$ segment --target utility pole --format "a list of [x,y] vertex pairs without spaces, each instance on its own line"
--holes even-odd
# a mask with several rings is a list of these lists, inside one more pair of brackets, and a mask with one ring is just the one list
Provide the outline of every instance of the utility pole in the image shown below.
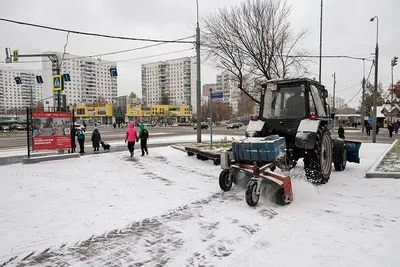
[[212,150],[213,141],[212,138],[212,123],[213,119],[212,106],[212,88],[210,88],[209,91],[209,100],[210,116],[210,149]]
[[320,43],[319,60],[319,83],[321,83],[322,66],[322,25],[323,19],[322,21],[323,15],[323,0],[321,0],[321,6],[320,23]]
[[365,82],[366,84],[365,75],[365,61],[363,58],[363,76],[362,85],[363,89],[362,96],[362,102],[361,119],[361,123],[362,131],[364,134],[365,128],[364,122],[365,114]]
[[197,17],[196,38],[196,54],[197,74],[196,95],[196,100],[197,126],[197,142],[201,144],[201,76],[200,53],[200,37],[199,16],[199,11],[198,0],[196,0],[197,13]]
[[336,77],[335,73],[332,75],[334,79],[333,88],[333,113],[335,113],[335,91],[336,81]]
[[370,19],[371,22],[375,20],[376,17],[377,23],[376,39],[375,56],[375,78],[374,85],[373,104],[373,116],[372,120],[373,124],[372,143],[376,143],[377,120],[377,98],[378,78],[378,64],[379,52],[378,37],[379,21],[377,16],[374,17]]
[[[57,73],[55,74],[60,74],[60,70],[59,61],[57,54],[27,54],[23,55],[19,55],[19,57],[48,57],[52,63],[52,74],[53,76],[55,71]],[[58,98],[57,101],[57,111],[61,111],[61,93],[59,90],[57,93]],[[54,62],[56,65],[55,69],[54,67]],[[54,99],[54,92],[53,94],[53,101]],[[54,100],[53,102],[55,102]]]

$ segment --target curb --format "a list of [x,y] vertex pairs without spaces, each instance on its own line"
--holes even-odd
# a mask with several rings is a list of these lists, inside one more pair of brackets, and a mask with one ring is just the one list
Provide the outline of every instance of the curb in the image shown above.
[[74,153],[70,153],[68,154],[59,154],[55,155],[39,156],[27,158],[23,158],[23,164],[32,164],[47,161],[59,160],[73,158],[79,158],[80,156],[80,154]]
[[175,145],[171,145],[171,147],[178,150],[183,152],[187,152],[183,147]]
[[[17,156],[1,157],[0,158],[0,166],[10,165],[14,164],[23,163],[27,159],[27,155],[15,155]],[[96,154],[111,153],[127,151],[128,151],[126,145],[116,145],[112,147],[110,151],[101,151]],[[148,144],[148,148],[157,147],[171,146],[177,143],[173,143],[167,142],[165,143],[160,143]],[[37,162],[32,162],[32,158],[37,157],[43,157],[46,155],[41,154],[39,155],[31,155],[31,162],[25,162],[28,163],[35,163]],[[79,153],[75,152],[76,153],[71,153],[61,154],[64,155],[77,155],[79,156]],[[80,156],[82,156],[93,155],[94,153],[89,152],[89,153],[81,155]],[[140,152],[140,143],[139,146],[135,146],[135,150],[139,150]],[[55,156],[60,154],[54,154],[55,160],[56,160],[60,159]],[[48,156],[52,155],[49,152],[47,156]],[[183,142],[181,143],[185,143],[187,142]],[[69,157],[73,158],[73,156]]]
[[395,140],[389,147],[379,158],[366,173],[365,178],[389,178],[400,179],[400,172],[382,172],[376,171],[376,169],[379,165],[388,152],[392,149],[392,147],[396,144],[397,140]]

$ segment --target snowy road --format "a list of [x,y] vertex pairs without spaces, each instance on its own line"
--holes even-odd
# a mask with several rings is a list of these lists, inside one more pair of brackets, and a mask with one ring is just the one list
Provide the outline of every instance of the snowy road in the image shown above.
[[132,160],[123,153],[96,155],[66,161],[34,165],[15,165],[0,167],[2,175],[0,193],[0,264],[17,255],[7,266],[399,266],[397,251],[400,246],[400,194],[400,181],[387,179],[363,179],[367,170],[388,146],[380,144],[363,144],[361,148],[362,164],[348,164],[345,173],[333,172],[329,183],[323,186],[315,187],[305,182],[301,164],[292,172],[295,201],[286,207],[276,206],[263,198],[255,209],[248,207],[244,200],[244,191],[237,189],[224,193],[219,190],[217,179],[220,169],[209,162],[202,162],[170,148],[153,149],[150,156]]

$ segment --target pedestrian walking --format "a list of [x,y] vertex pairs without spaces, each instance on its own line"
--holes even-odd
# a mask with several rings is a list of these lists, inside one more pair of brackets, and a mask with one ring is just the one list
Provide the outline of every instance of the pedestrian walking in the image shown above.
[[135,143],[138,138],[136,129],[134,128],[134,124],[132,121],[131,124],[130,122],[126,131],[125,142],[125,143],[128,142],[128,148],[130,153],[130,157],[133,157],[134,153],[134,149]]
[[367,124],[366,126],[366,130],[367,136],[370,136],[370,133],[372,129],[372,125],[371,124]]
[[99,130],[96,128],[94,128],[91,138],[92,144],[94,151],[95,153],[95,151],[99,151],[100,144],[101,138],[101,136]]
[[85,137],[85,133],[83,129],[82,128],[78,130],[76,134],[77,136],[78,141],[80,149],[79,153],[82,154],[84,154],[85,153],[84,148]]
[[344,129],[342,125],[340,125],[338,129],[338,134],[339,138],[344,139],[345,139],[344,133],[345,133]]
[[116,122],[113,123],[113,128],[116,129]]
[[400,122],[398,121],[397,120],[394,124],[394,131],[396,134],[397,136],[400,126]]
[[149,134],[147,129],[145,129],[144,123],[140,124],[139,137],[139,138],[141,146],[141,156],[144,156],[146,152],[146,155],[148,155],[147,141],[149,137]]
[[389,123],[388,125],[389,137],[392,138],[393,134],[394,127],[393,127],[392,123]]

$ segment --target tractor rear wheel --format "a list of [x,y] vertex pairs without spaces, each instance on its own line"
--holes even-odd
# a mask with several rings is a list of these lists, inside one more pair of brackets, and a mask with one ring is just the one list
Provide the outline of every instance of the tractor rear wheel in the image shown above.
[[329,132],[325,127],[321,127],[318,131],[314,146],[314,149],[306,151],[304,158],[304,163],[305,173],[308,180],[314,184],[318,185],[327,183],[329,179],[331,174],[332,164],[332,140]]

